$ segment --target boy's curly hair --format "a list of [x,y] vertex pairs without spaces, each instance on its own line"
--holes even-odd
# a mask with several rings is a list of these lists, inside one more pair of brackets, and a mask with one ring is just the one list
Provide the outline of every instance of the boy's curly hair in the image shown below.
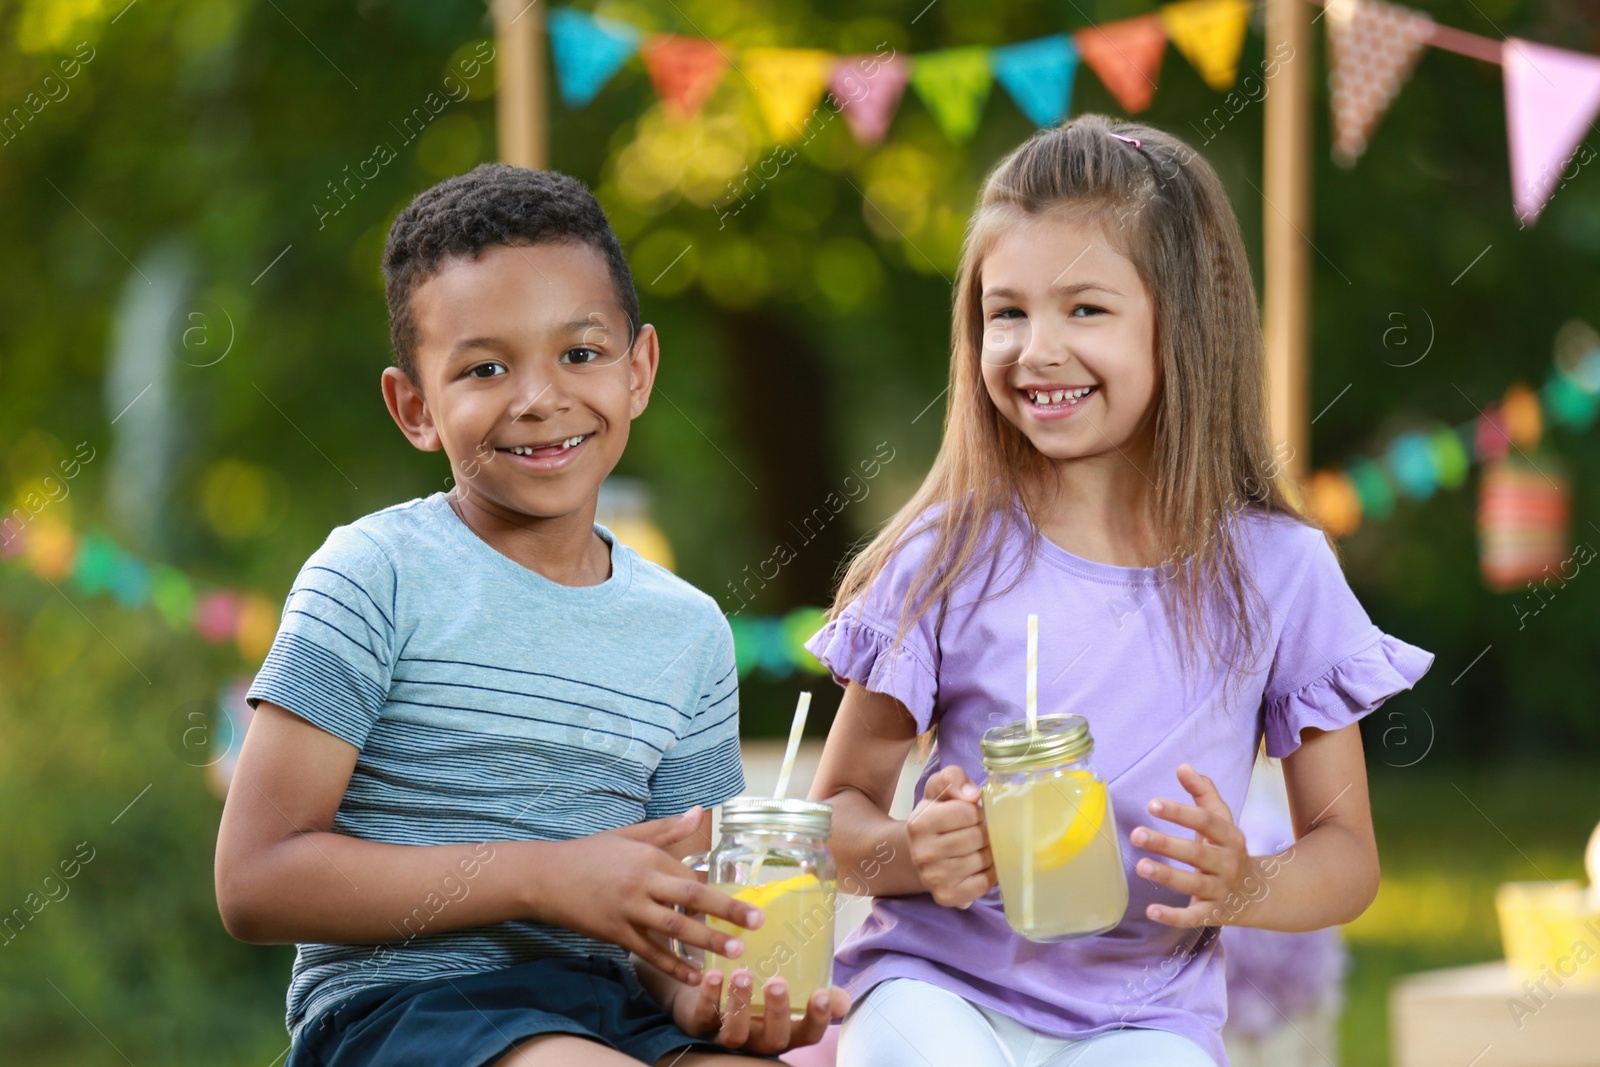
[[467,173],[444,180],[422,192],[395,218],[387,238],[382,263],[392,342],[398,367],[416,382],[415,354],[416,328],[409,299],[416,288],[436,274],[444,260],[454,257],[474,258],[487,248],[551,242],[575,242],[590,245],[605,258],[620,305],[629,320],[630,340],[640,332],[640,306],[629,267],[599,203],[580,181],[559,173],[485,162]]

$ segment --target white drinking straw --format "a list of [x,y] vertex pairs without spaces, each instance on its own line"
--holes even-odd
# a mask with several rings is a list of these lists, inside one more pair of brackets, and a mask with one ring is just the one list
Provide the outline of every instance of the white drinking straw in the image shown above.
[[[807,691],[800,695],[774,794],[775,799],[781,800],[785,798],[798,752],[812,696],[811,692]],[[750,885],[759,884],[759,876],[768,852],[764,849],[758,854],[749,876]]]
[[812,696],[811,692],[807,691],[800,694],[775,791],[775,799],[784,799],[786,794],[802,737]]
[[1038,616],[1030,613],[1027,617],[1027,663],[1026,698],[1025,713],[1030,735],[1037,733],[1037,672],[1038,650]]
[[[1022,840],[1023,924],[1031,931],[1034,927],[1035,894],[1033,862],[1034,836],[1034,801],[1032,788],[1026,788],[1024,794]],[[1037,735],[1037,671],[1038,649],[1038,616],[1030,613],[1027,617],[1027,636],[1026,693],[1025,714],[1030,736]]]

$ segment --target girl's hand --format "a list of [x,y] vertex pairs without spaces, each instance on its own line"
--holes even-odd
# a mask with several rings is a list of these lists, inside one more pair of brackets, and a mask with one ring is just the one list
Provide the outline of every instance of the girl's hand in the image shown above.
[[966,908],[997,884],[982,810],[978,804],[981,793],[958,765],[940,769],[926,782],[924,799],[914,810],[907,823],[912,862],[925,889],[943,906]]
[[1225,920],[1236,917],[1239,909],[1224,902],[1246,900],[1245,883],[1253,871],[1243,835],[1211,779],[1184,763],[1177,768],[1177,779],[1195,800],[1194,805],[1156,799],[1150,802],[1149,811],[1163,819],[1196,831],[1193,839],[1161,833],[1142,826],[1131,831],[1130,842],[1141,849],[1193,866],[1192,872],[1147,858],[1139,860],[1136,872],[1153,882],[1190,895],[1190,904],[1180,909],[1154,904],[1146,909],[1147,918],[1170,926],[1189,927],[1223,925]]
[[791,1020],[787,984],[780,978],[770,978],[765,981],[763,1015],[751,1015],[753,974],[746,968],[733,971],[726,1013],[718,1009],[723,977],[719,970],[708,970],[698,988],[679,984],[672,995],[671,1012],[675,1024],[693,1036],[709,1038],[724,1047],[768,1056],[819,1042],[830,1022],[843,1018],[850,1006],[850,997],[838,986],[813,994],[800,1021]]

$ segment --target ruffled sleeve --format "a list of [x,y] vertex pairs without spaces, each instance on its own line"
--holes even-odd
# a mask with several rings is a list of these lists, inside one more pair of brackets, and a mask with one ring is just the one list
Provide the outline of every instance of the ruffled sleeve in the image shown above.
[[884,634],[848,610],[841,617],[828,623],[806,643],[806,648],[822,662],[841,686],[852,681],[871,691],[891,696],[900,701],[912,715],[920,734],[931,727],[937,686],[935,671],[921,652],[908,642],[913,639],[911,634],[897,644],[892,633]]
[[937,628],[940,607],[934,605],[900,633],[902,615],[918,570],[934,549],[935,537],[931,530],[924,526],[898,546],[868,589],[808,641],[805,647],[822,662],[841,686],[849,681],[899,700],[915,720],[918,732],[926,732],[934,722],[940,657]]
[[1336,663],[1326,674],[1289,693],[1267,703],[1265,719],[1266,754],[1279,759],[1299,748],[1302,729],[1336,730],[1356,722],[1397,693],[1411,688],[1430,668],[1434,655],[1381,632],[1374,643]]
[[1295,540],[1306,560],[1300,581],[1288,602],[1273,605],[1280,636],[1264,694],[1264,730],[1267,755],[1280,759],[1298,749],[1304,729],[1337,730],[1357,722],[1396,694],[1412,687],[1432,666],[1434,655],[1382,632],[1374,625],[1348,585],[1334,552],[1319,532],[1305,527]]

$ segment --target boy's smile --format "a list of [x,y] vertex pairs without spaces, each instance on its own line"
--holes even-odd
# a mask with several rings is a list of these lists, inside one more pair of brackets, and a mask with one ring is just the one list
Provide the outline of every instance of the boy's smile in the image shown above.
[[[452,257],[410,297],[417,329],[416,383],[395,367],[384,372],[384,392],[397,422],[419,449],[446,451],[456,483],[455,504],[467,524],[501,551],[518,559],[522,554],[496,536],[522,531],[569,537],[592,553],[594,538],[584,536],[592,524],[599,485],[617,463],[627,442],[631,420],[646,407],[658,360],[656,335],[648,324],[633,338],[602,255],[585,243],[563,242],[490,247],[474,258]],[[544,544],[546,561],[554,545]]]

